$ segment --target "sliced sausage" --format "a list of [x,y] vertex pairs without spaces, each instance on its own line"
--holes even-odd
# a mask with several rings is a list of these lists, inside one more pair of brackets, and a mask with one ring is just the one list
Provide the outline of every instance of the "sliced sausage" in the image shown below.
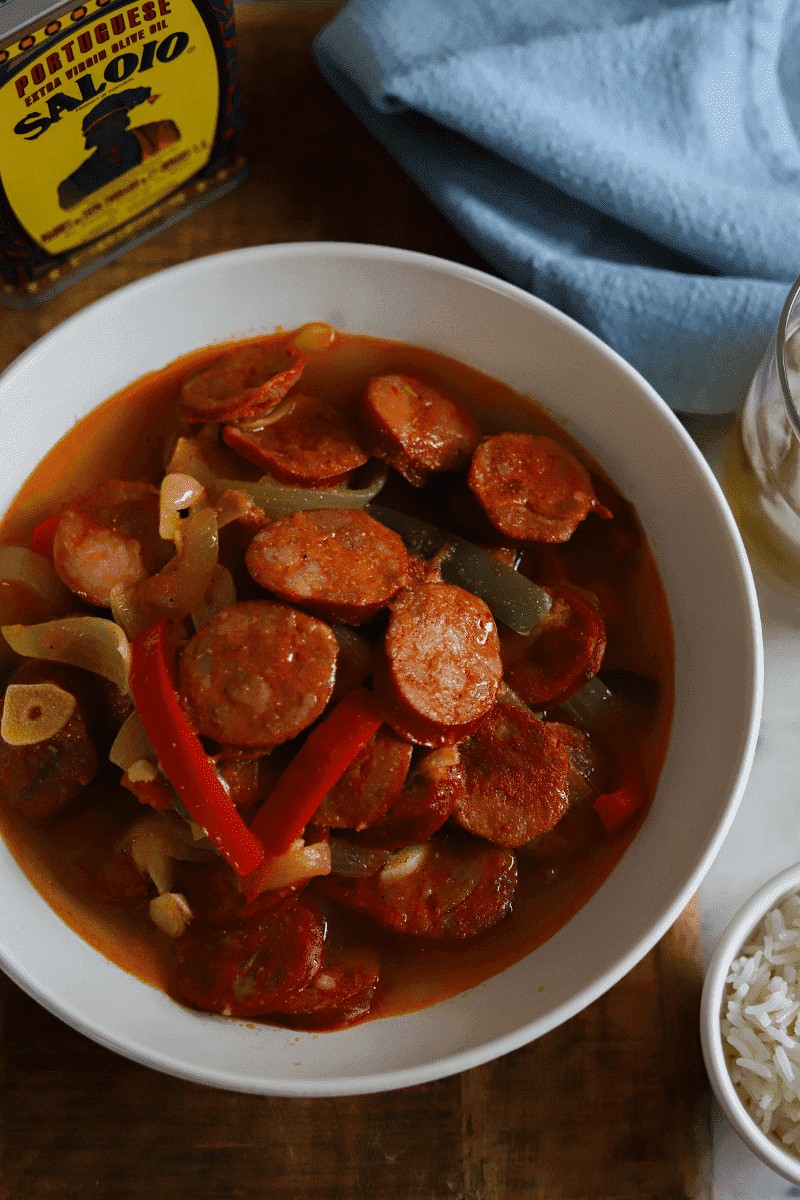
[[159,491],[151,485],[129,481],[109,480],[93,491],[73,501],[58,520],[53,543],[53,563],[60,578],[69,589],[89,603],[102,607],[110,607],[110,590],[117,584],[131,587],[162,568],[174,553],[174,546],[159,537]]
[[387,726],[382,726],[357,756],[325,798],[314,816],[314,824],[332,828],[363,829],[377,821],[392,805],[403,788],[410,765],[413,749],[408,742],[399,738]]
[[498,922],[510,909],[517,882],[516,860],[512,852],[466,838],[440,837],[410,851],[400,851],[376,877],[348,880],[327,876],[319,885],[326,894],[348,906],[365,912],[380,924],[396,932],[423,938],[463,939],[475,936]]
[[479,436],[473,423],[452,399],[435,387],[411,376],[401,375],[373,376],[368,382],[364,399],[364,412],[374,451],[414,486],[422,487],[432,472],[452,471],[466,468]]
[[176,944],[176,973],[172,986],[173,994],[180,1002],[200,1010],[238,1017],[261,1016],[278,1010],[311,982],[321,967],[324,944],[324,921],[319,913],[301,901],[291,900],[243,924],[217,928],[191,926]]
[[567,449],[551,438],[518,432],[507,432],[486,438],[473,453],[468,482],[492,523],[503,535],[517,539],[548,542],[563,542],[568,540],[580,522],[593,510],[605,518],[613,515],[596,497],[588,471]]
[[281,1007],[280,1012],[294,1017],[292,1023],[309,1029],[330,1030],[352,1024],[370,1012],[379,983],[379,968],[376,960],[343,965],[330,965],[327,961],[307,987],[291,996]]
[[414,767],[399,796],[383,818],[364,831],[360,840],[370,846],[392,849],[425,842],[443,826],[464,793],[465,777],[458,750],[452,746],[425,752]]
[[469,732],[468,727],[488,711],[496,696],[502,674],[497,627],[489,609],[479,598],[453,585],[437,582],[403,590],[392,605],[390,618],[374,679],[389,721],[401,735],[424,744],[439,745],[456,742]]
[[185,380],[182,386],[180,415],[186,420],[202,422],[222,422],[249,418],[266,412],[273,408],[299,380],[307,360],[289,348],[268,343],[245,345],[227,350],[211,363]]
[[226,745],[270,747],[290,740],[313,722],[322,713],[333,691],[337,650],[336,638],[327,624],[287,606],[264,601],[243,601],[223,610],[196,633],[183,648],[178,665],[179,688],[188,716],[199,733]]
[[20,684],[51,682],[74,695],[77,703],[68,721],[56,734],[46,740],[26,745],[10,745],[0,738],[0,796],[3,802],[21,811],[31,820],[43,820],[54,815],[80,794],[96,776],[99,764],[96,749],[87,727],[87,720],[81,687],[76,685],[72,671],[57,664],[29,660],[22,664],[10,682]]
[[471,833],[504,847],[519,847],[555,826],[568,809],[568,778],[570,766],[567,752],[561,739],[530,713],[514,705],[496,704],[474,735],[461,746],[461,756],[466,778],[464,794],[455,807],[452,818]]
[[600,668],[606,648],[606,635],[604,623],[598,607],[586,593],[568,584],[548,588],[553,602],[550,611],[534,632],[526,637],[504,632],[501,646],[506,682],[532,708],[552,707],[562,703],[584,686]]
[[343,410],[312,397],[298,394],[286,402],[292,406],[286,415],[260,428],[226,425],[222,434],[224,442],[242,456],[279,481],[292,485],[331,486],[345,481],[351,472],[368,461],[368,454],[362,449]]
[[407,581],[409,555],[400,536],[360,510],[325,509],[316,511],[302,511],[277,521],[254,536],[246,555],[246,564],[255,581],[274,594],[332,620],[358,625],[372,618],[394,597]]

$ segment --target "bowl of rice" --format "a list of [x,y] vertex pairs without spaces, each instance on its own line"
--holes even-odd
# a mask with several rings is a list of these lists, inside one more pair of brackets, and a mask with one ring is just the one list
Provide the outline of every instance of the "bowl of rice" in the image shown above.
[[707,970],[701,1004],[701,1033],[703,1053],[710,1082],[723,1112],[748,1147],[775,1171],[800,1188],[800,864],[790,867],[769,881],[739,909],[722,935]]

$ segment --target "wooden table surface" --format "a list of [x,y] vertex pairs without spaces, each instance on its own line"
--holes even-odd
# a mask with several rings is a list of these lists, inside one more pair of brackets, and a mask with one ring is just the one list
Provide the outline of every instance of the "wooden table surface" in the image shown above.
[[[125,1060],[70,1029],[0,975],[0,1200],[34,1197],[171,1200],[217,1196],[232,1200],[349,1200],[358,1196],[378,1200],[674,1200],[709,1196],[708,1096],[697,1031],[701,962],[696,906],[692,904],[654,950],[608,994],[550,1035],[493,1063],[440,1082],[379,1096],[317,1100],[266,1099],[217,1091],[171,1078]],[[235,192],[103,268],[45,305],[23,313],[0,309],[0,369],[59,321],[126,282],[199,255],[260,243],[326,239],[390,244],[486,267],[327,86],[313,65],[311,38],[335,13],[336,5],[278,2],[239,8],[240,64],[252,174]]]

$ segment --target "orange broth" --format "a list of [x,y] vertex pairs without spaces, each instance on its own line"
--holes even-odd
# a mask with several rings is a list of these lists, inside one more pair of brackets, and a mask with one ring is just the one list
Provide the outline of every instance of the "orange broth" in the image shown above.
[[[635,515],[602,472],[542,408],[501,383],[451,359],[423,349],[368,337],[339,334],[329,349],[313,355],[303,375],[301,391],[347,405],[356,399],[371,374],[407,373],[441,386],[478,421],[483,433],[512,429],[545,433],[568,445],[591,470],[604,502],[612,499],[617,517],[639,533],[635,566],[627,568],[624,580],[606,579],[614,590],[620,617],[609,628],[605,664],[642,673],[658,682],[658,704],[642,714],[624,736],[635,741],[646,780],[654,792],[667,747],[673,704],[673,644],[668,608],[659,574]],[[551,936],[584,905],[622,857],[645,816],[642,812],[621,834],[607,836],[598,823],[598,837],[587,850],[567,859],[537,861],[518,854],[520,881],[511,913],[487,933],[458,944],[400,938],[382,931],[367,918],[347,912],[336,936],[377,949],[382,959],[382,990],[370,1017],[412,1011],[475,985],[515,962]],[[142,980],[165,989],[169,982],[172,944],[150,924],[145,906],[125,908],[85,890],[86,874],[93,859],[111,847],[140,807],[111,781],[90,788],[107,786],[107,803],[79,803],[44,825],[32,825],[17,811],[0,804],[0,833],[28,877],[62,919],[97,950]],[[158,484],[175,426],[181,380],[221,353],[221,345],[202,349],[136,381],[81,420],[47,455],[24,484],[0,526],[0,543],[27,545],[37,522],[63,509],[71,499],[109,478],[143,479]],[[572,556],[579,563],[595,517],[587,518]],[[239,478],[254,478],[259,473],[235,456]],[[424,518],[436,520],[428,503]]]

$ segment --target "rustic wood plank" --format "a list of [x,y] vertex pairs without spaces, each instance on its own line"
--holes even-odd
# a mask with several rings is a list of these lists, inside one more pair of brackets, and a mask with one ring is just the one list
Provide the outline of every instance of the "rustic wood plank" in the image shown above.
[[[697,911],[693,903],[652,954],[604,997],[564,1026],[522,1050],[452,1079],[377,1097],[311,1101],[258,1098],[216,1091],[157,1074],[97,1046],[43,1010],[6,979],[0,976],[0,1200],[20,1197],[176,1200],[218,1195],[230,1200],[354,1200],[607,1200],[668,1200],[709,1195],[707,1101],[697,1035],[701,964]],[[247,182],[227,197],[108,265],[38,310],[0,313],[0,367],[59,321],[121,284],[197,255],[252,244],[313,238],[385,243],[435,253],[473,265],[485,266],[330,90],[314,69],[309,49],[314,33],[336,12],[336,5],[278,3],[242,7],[239,17],[243,93],[248,116],[247,149],[254,168]]]

